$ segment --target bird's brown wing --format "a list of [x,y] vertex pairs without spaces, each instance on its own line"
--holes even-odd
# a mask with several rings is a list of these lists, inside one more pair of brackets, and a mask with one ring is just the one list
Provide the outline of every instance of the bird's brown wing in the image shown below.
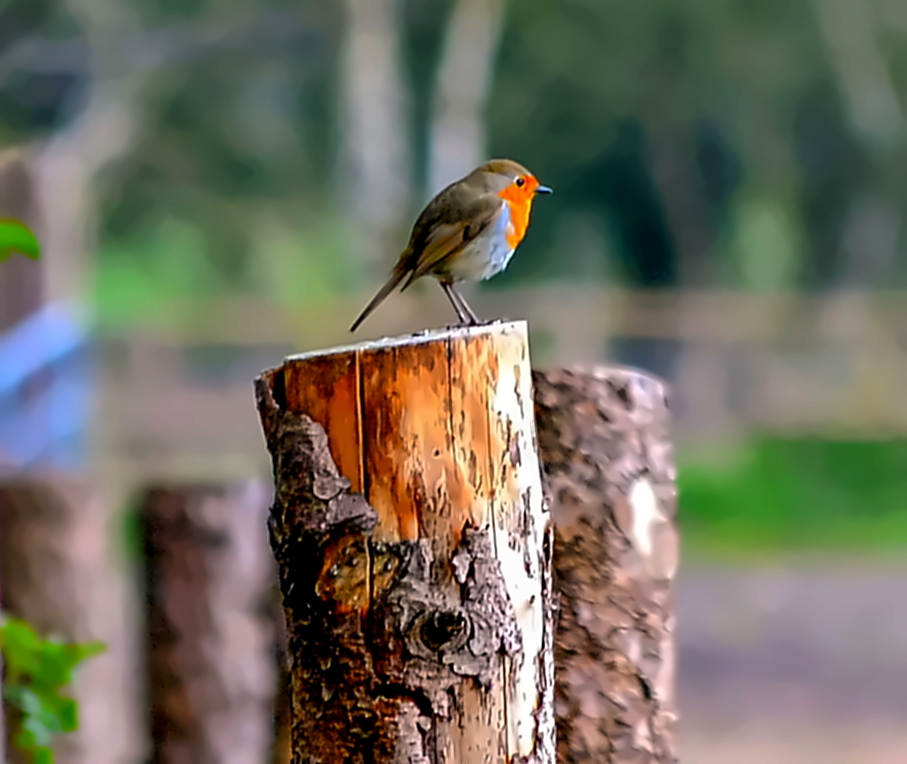
[[438,197],[422,214],[414,227],[415,234],[408,248],[407,264],[410,274],[404,289],[413,281],[428,273],[435,272],[492,224],[505,202],[495,194],[484,194],[465,204],[463,199]]

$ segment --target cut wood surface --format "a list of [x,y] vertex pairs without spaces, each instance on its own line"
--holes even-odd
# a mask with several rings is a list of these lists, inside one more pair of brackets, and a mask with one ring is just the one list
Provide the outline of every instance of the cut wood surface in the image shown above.
[[247,764],[265,762],[271,758],[274,730],[273,703],[276,683],[274,614],[271,607],[276,575],[267,542],[266,522],[269,494],[259,482],[226,485],[168,485],[146,489],[140,503],[146,553],[148,657],[152,742],[151,761],[157,764]]
[[478,327],[459,327],[292,357],[256,380],[257,402],[274,470],[276,492],[270,520],[272,546],[278,562],[291,658],[293,761],[320,764],[339,762],[432,764],[554,762],[550,525],[544,507],[536,445],[526,324],[500,323]]
[[564,764],[666,764],[677,761],[674,737],[674,622],[673,581],[678,563],[678,537],[675,524],[676,499],[674,458],[668,430],[669,421],[665,386],[659,380],[640,372],[615,368],[600,368],[589,371],[560,370],[534,373],[538,434],[555,531],[554,578],[560,601],[555,653],[558,761]]

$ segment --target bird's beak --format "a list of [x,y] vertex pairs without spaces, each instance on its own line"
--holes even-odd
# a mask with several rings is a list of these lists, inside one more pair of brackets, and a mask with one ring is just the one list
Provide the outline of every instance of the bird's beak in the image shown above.
[[536,194],[553,194],[553,189],[549,187],[543,185],[539,185],[536,189]]

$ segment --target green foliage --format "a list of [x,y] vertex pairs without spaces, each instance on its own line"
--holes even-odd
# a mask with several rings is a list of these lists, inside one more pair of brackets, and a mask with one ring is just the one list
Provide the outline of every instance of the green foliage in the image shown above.
[[40,257],[40,246],[36,237],[27,226],[17,220],[6,218],[0,218],[0,264],[17,252],[37,261]]
[[[166,219],[147,233],[141,241],[110,243],[99,252],[102,266],[98,271],[95,291],[98,324],[103,329],[140,325],[159,328],[173,328],[183,325],[198,325],[205,320],[203,303],[197,303],[198,298],[214,299],[230,295],[234,282],[217,267],[217,260],[212,254],[213,245],[199,226],[187,219],[174,216]],[[254,257],[247,263],[248,271],[243,274],[246,294],[264,296],[277,304],[290,306],[313,303],[349,289],[356,281],[357,273],[339,220],[324,215],[292,224],[280,210],[255,211],[254,215],[246,210],[246,227]]]
[[740,552],[835,548],[896,549],[907,543],[907,441],[867,442],[839,442],[817,439],[792,439],[762,438],[716,460],[704,454],[680,456],[679,484],[680,496],[679,516],[687,542],[702,549]]
[[[854,224],[864,207],[896,218],[907,206],[902,140],[880,145],[860,133],[862,102],[849,94],[848,80],[877,84],[859,68],[863,46],[898,94],[907,88],[907,31],[895,0],[874,4],[872,26],[839,55],[821,10],[846,14],[846,7],[806,0],[653,0],[639,4],[609,0],[508,0],[485,113],[488,154],[518,157],[558,191],[541,205],[519,256],[503,274],[479,288],[504,289],[517,283],[555,279],[613,282],[646,288],[718,286],[765,290],[825,287],[860,278],[869,286],[903,286],[907,268],[893,256],[871,254],[885,238]],[[323,245],[313,239],[342,239],[350,217],[345,206],[357,182],[341,149],[349,115],[344,96],[344,4],[335,0],[253,0],[236,4],[196,0],[131,0],[130,12],[109,24],[124,26],[123,66],[135,66],[135,50],[173,50],[163,65],[149,68],[136,105],[143,126],[99,184],[98,296],[104,321],[159,322],[171,302],[231,294],[252,294],[303,306],[342,291],[363,274],[351,241]],[[0,0],[0,48],[13,50],[0,89],[0,145],[42,137],[76,115],[93,74],[88,55],[100,15],[72,18],[69,4],[45,0]],[[417,190],[411,205],[424,201],[428,138],[438,70],[455,0],[404,0],[394,5],[407,92],[404,118]],[[27,51],[52,52],[47,63]],[[854,251],[868,266],[853,269]]]
[[28,622],[20,619],[6,617],[0,614],[0,641],[5,667],[3,699],[15,709],[13,743],[31,757],[32,764],[53,764],[51,741],[54,734],[72,732],[78,728],[78,705],[76,701],[61,694],[61,690],[72,683],[74,670],[81,662],[104,651],[105,647],[101,642],[66,643],[53,639],[42,639]]

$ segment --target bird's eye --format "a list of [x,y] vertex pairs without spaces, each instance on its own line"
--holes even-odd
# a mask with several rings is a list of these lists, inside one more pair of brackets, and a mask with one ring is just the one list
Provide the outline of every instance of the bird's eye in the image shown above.
[[520,177],[516,179],[515,183],[518,187],[522,187],[525,183],[525,179],[521,177]]

